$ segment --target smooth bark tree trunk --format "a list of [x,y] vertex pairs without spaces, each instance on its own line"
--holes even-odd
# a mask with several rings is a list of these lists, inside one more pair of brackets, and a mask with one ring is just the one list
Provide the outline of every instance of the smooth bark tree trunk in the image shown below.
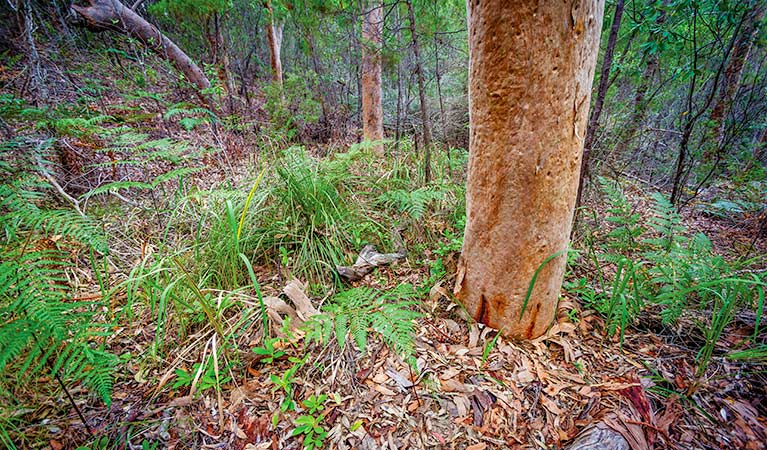
[[269,21],[267,24],[267,37],[270,53],[270,61],[272,80],[274,82],[282,89],[283,81],[283,72],[281,58],[281,50],[283,34],[283,24],[274,18],[274,14],[271,4],[267,2],[267,8],[269,11]]
[[385,147],[380,142],[384,137],[382,99],[382,78],[381,51],[383,24],[382,4],[379,0],[367,1],[362,28],[362,117],[363,139],[379,143],[374,145],[373,150],[376,154],[383,155]]
[[435,33],[434,38],[435,66],[435,75],[437,91],[440,109],[440,121],[442,129],[442,137],[444,141],[448,168],[448,179],[451,180],[453,179],[450,145],[447,141],[447,128],[443,97],[441,87],[441,81],[438,39]]
[[117,0],[87,0],[84,6],[72,4],[71,8],[86,21],[86,26],[96,31],[111,30],[136,38],[149,48],[160,57],[170,62],[191,82],[201,91],[210,87],[210,82],[199,67],[174,43],[156,28],[130,9]]
[[425,81],[420,53],[416,27],[415,17],[412,0],[407,0],[407,5],[408,9],[411,35],[415,66],[418,81],[420,105],[422,128],[423,128],[424,160],[424,169],[425,183],[428,184],[431,179],[431,134],[429,122],[428,107],[426,102]]
[[[470,0],[468,4],[470,137],[470,150],[467,186],[467,215],[463,248],[456,279],[455,294],[476,320],[501,330],[504,335],[516,338],[531,339],[544,334],[554,318],[564,272],[577,189],[593,79],[596,65],[604,5],[604,0],[569,0],[558,2],[487,0]],[[536,273],[536,281],[528,298],[528,290]]]
[[601,69],[600,77],[597,94],[588,124],[585,140],[576,205],[576,207],[580,206],[583,190],[590,177],[589,162],[595,134],[599,126],[599,121],[609,83],[611,70],[617,38],[621,23],[624,6],[624,0],[618,0],[616,4],[615,10]]

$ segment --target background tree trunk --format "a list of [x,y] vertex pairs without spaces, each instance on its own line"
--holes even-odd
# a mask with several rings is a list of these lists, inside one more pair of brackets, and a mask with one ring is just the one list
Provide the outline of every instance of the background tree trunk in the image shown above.
[[267,3],[267,7],[269,11],[269,21],[267,25],[267,37],[270,53],[270,62],[272,77],[272,81],[277,83],[281,90],[283,82],[283,73],[281,59],[281,50],[283,34],[283,24],[276,20],[270,3]]
[[599,121],[609,83],[609,77],[614,55],[615,46],[621,23],[624,7],[624,0],[618,0],[616,4],[615,10],[606,49],[604,54],[597,94],[593,110],[592,110],[587,129],[582,160],[579,185],[576,203],[576,208],[580,205],[583,190],[589,179],[590,174],[589,167],[590,156],[596,131],[599,126]]
[[713,123],[712,137],[716,140],[717,154],[723,150],[724,132],[724,124],[727,113],[740,86],[743,69],[756,36],[758,28],[767,7],[759,2],[755,2],[744,17],[744,22],[735,43],[724,73],[722,85],[717,95],[710,118]]
[[[488,0],[468,3],[469,45],[470,151],[467,187],[467,218],[462,255],[458,267],[455,294],[476,320],[502,330],[504,335],[528,340],[544,333],[554,318],[565,267],[567,250],[576,195],[593,79],[598,51],[604,4],[602,0],[556,2]],[[541,268],[527,305],[526,295],[533,276]]]
[[[363,138],[372,141],[381,141],[384,137],[383,122],[381,49],[383,25],[382,6],[381,1],[373,0],[367,2],[362,27],[362,106]],[[384,145],[379,143],[373,147],[374,152],[383,156],[384,150]]]
[[[644,123],[650,99],[646,98],[650,87],[653,83],[660,64],[659,56],[659,52],[655,51],[646,55],[647,61],[641,77],[641,81],[635,93],[633,110],[626,127],[619,137],[616,146],[616,152],[619,156],[624,154]],[[661,9],[655,22],[655,31],[651,32],[649,40],[651,42],[661,39],[661,30],[667,19],[665,8],[669,0],[662,0],[661,5]]]
[[409,15],[410,29],[412,37],[412,44],[419,90],[421,117],[423,132],[424,156],[424,165],[425,183],[429,184],[431,177],[431,136],[425,90],[425,83],[416,29],[415,17],[412,0],[407,0],[407,4]]
[[87,6],[72,4],[71,8],[85,20],[88,27],[96,31],[111,30],[126,34],[136,38],[162,58],[169,61],[193,83],[201,91],[210,87],[210,82],[199,67],[174,43],[156,28],[130,9],[126,7],[118,0],[88,0]]

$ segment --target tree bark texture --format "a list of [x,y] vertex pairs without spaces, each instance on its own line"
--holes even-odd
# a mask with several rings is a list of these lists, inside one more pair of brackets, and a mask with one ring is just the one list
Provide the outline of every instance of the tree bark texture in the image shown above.
[[429,122],[428,107],[426,102],[425,81],[420,53],[419,44],[416,27],[415,17],[412,0],[408,0],[407,3],[415,64],[416,72],[418,81],[420,104],[423,133],[424,153],[424,165],[425,183],[429,184],[431,177],[431,134]]
[[621,23],[624,6],[624,0],[618,0],[616,4],[615,10],[601,69],[600,78],[593,110],[592,110],[587,129],[584,146],[583,160],[581,166],[580,178],[576,204],[576,207],[580,205],[584,185],[588,180],[590,175],[589,164],[591,150],[593,146],[594,136],[599,125],[599,121],[609,84],[610,72],[613,60],[616,42]]
[[283,79],[283,73],[281,59],[281,50],[283,34],[283,24],[276,20],[274,16],[271,4],[267,4],[270,18],[267,24],[267,37],[270,53],[270,62],[272,77],[272,81],[277,83],[282,89]]
[[384,138],[382,99],[382,78],[381,51],[383,24],[382,5],[379,0],[367,1],[362,27],[362,105],[363,139],[379,142],[373,147],[375,154],[383,155],[384,147],[380,141]]
[[162,58],[170,62],[191,82],[201,91],[210,87],[210,82],[199,67],[173,42],[140,16],[117,0],[87,0],[85,6],[72,4],[71,8],[85,20],[88,27],[96,31],[113,30],[136,38]]
[[[470,138],[470,151],[467,187],[467,218],[462,255],[459,262],[455,294],[476,320],[501,330],[504,335],[516,338],[532,339],[544,334],[554,318],[566,262],[566,254],[576,197],[582,153],[604,8],[604,0],[570,0],[559,2],[484,0],[468,0]],[[526,293],[537,270],[537,280],[525,306]]]
[[[632,113],[625,129],[619,136],[615,151],[619,155],[623,155],[640,130],[645,120],[649,103],[651,99],[646,98],[650,87],[654,82],[655,76],[659,69],[659,55],[657,51],[646,55],[647,61],[643,71],[640,83],[636,91],[634,99],[634,107]],[[661,5],[662,7],[655,21],[655,28],[650,34],[649,41],[652,42],[662,39],[661,30],[667,19],[665,7],[669,0],[662,0]]]
[[744,21],[734,45],[725,70],[721,88],[718,93],[710,117],[713,124],[712,136],[715,140],[718,152],[722,151],[724,136],[724,124],[726,115],[732,104],[735,96],[740,86],[743,69],[758,31],[758,26],[761,22],[767,6],[759,2],[755,2],[744,15]]

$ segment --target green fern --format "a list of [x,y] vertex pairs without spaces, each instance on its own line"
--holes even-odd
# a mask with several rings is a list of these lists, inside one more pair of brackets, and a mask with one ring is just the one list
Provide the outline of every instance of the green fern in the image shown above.
[[218,120],[215,114],[208,109],[199,107],[195,105],[187,103],[179,103],[168,109],[164,116],[165,119],[169,119],[175,116],[180,115],[184,116],[179,120],[179,124],[186,130],[189,131],[202,124],[210,122],[212,123]]
[[661,236],[660,237],[647,239],[643,242],[662,248],[666,250],[670,250],[674,244],[678,244],[685,241],[683,234],[687,229],[682,225],[682,220],[674,207],[665,196],[658,192],[654,192],[651,196],[654,201],[648,225]]
[[610,206],[607,210],[607,214],[604,219],[607,222],[613,224],[614,228],[607,233],[607,247],[621,251],[629,251],[637,249],[637,238],[642,234],[644,230],[641,224],[641,215],[635,211],[629,203],[619,183],[602,177],[600,177],[599,182],[603,191],[607,197]]
[[76,117],[68,117],[56,118],[41,122],[37,127],[43,127],[49,129],[57,135],[62,136],[81,137],[94,135],[103,132],[104,128],[99,125],[105,122],[114,120],[113,116],[99,115],[90,118]]
[[103,254],[108,252],[106,239],[97,223],[69,209],[53,209],[45,206],[46,193],[51,187],[30,169],[30,160],[37,160],[42,155],[28,155],[28,160],[21,159],[3,166],[0,171],[3,182],[0,186],[0,228],[3,232],[0,248],[0,359],[0,373],[4,378],[20,382],[44,370],[49,370],[61,378],[81,381],[98,393],[104,402],[109,403],[112,389],[112,376],[117,359],[95,343],[103,341],[104,328],[112,325],[100,323],[101,303],[73,301],[68,272],[73,269],[72,254],[84,246]]
[[445,197],[445,192],[435,187],[424,187],[411,191],[400,189],[388,191],[381,195],[379,199],[387,206],[397,208],[399,211],[408,215],[415,220],[419,220],[424,217],[428,209],[429,205],[436,201],[441,200]]
[[308,338],[327,344],[334,335],[339,346],[344,348],[350,335],[359,351],[366,352],[370,329],[376,332],[389,347],[412,364],[415,360],[414,329],[414,322],[421,314],[413,309],[415,302],[411,300],[417,295],[410,284],[404,284],[389,292],[383,292],[367,287],[359,287],[344,291],[334,296],[332,302],[326,306],[322,314],[313,317],[307,324]]
[[100,338],[95,322],[100,305],[90,302],[76,302],[69,299],[70,292],[65,271],[71,266],[67,253],[59,251],[24,252],[2,253],[8,259],[0,265],[0,319],[3,323],[0,330],[0,372],[21,381],[47,368],[46,363],[50,364],[52,372],[70,379],[80,380],[95,390],[106,404],[110,403],[112,384],[112,375],[116,360],[114,356],[98,348],[91,348],[91,343]]

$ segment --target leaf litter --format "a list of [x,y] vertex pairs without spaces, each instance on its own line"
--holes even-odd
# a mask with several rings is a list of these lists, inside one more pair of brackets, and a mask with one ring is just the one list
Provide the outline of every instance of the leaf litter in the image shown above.
[[[694,353],[653,333],[627,332],[623,347],[602,335],[603,319],[589,311],[581,311],[579,323],[570,322],[568,312],[578,306],[566,298],[562,300],[557,321],[545,336],[529,342],[513,342],[496,336],[497,331],[461,318],[459,309],[442,294],[431,295],[420,308],[427,312],[415,327],[416,368],[371,337],[366,355],[351,346],[306,344],[297,326],[318,312],[318,301],[309,297],[300,281],[292,280],[283,288],[284,297],[268,296],[264,299],[271,318],[282,323],[289,317],[294,339],[281,347],[287,354],[266,365],[252,358],[244,375],[218,366],[216,377],[230,377],[220,390],[198,388],[204,375],[198,370],[191,390],[169,388],[177,369],[188,368],[218,350],[215,334],[210,327],[187,339],[192,343],[175,351],[164,372],[144,373],[128,364],[129,372],[116,383],[113,405],[107,412],[95,405],[85,405],[86,418],[99,434],[111,436],[117,448],[136,448],[143,439],[160,443],[161,448],[302,449],[302,439],[292,436],[296,418],[304,412],[300,402],[317,393],[330,396],[322,412],[327,435],[324,448],[356,449],[460,448],[474,450],[500,448],[562,448],[588,433],[612,433],[633,450],[661,448],[765,448],[767,429],[764,398],[749,393],[764,393],[765,375],[731,361],[719,360],[712,375],[691,394],[684,394],[692,381]],[[43,417],[39,410],[32,414],[49,424],[50,448],[73,448],[87,436],[73,412],[65,417]],[[297,411],[279,411],[287,393],[276,388],[269,376],[284,374],[292,365],[287,356],[309,353],[308,363],[294,375],[293,392]],[[133,352],[143,351],[152,341],[151,330],[121,329],[111,344],[127,347]],[[259,340],[249,337],[252,347]]]

